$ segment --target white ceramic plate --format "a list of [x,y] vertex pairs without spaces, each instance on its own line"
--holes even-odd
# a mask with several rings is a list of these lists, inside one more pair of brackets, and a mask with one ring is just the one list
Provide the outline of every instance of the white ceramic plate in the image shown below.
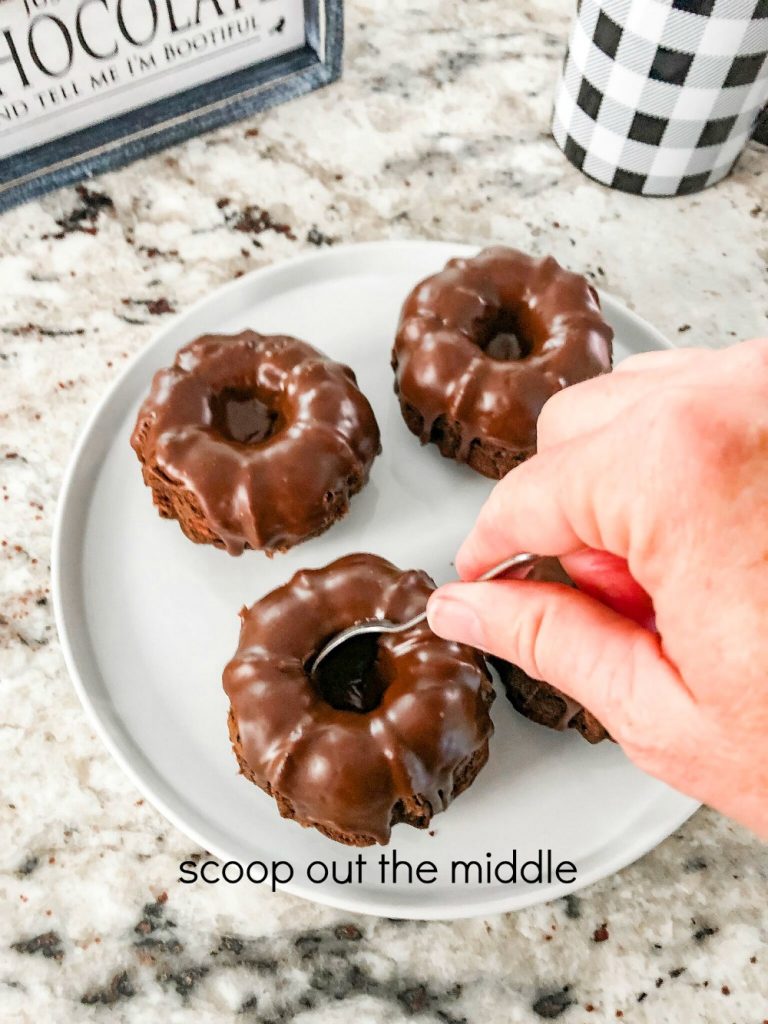
[[[224,859],[292,862],[297,875],[286,891],[342,908],[403,918],[454,918],[511,910],[559,896],[626,866],[676,829],[698,806],[636,770],[612,743],[593,748],[576,734],[556,734],[520,718],[500,693],[493,712],[496,727],[489,763],[466,793],[434,821],[434,835],[402,825],[395,827],[389,850],[412,862],[430,860],[439,867],[438,881],[428,886],[380,884],[370,869],[365,885],[311,884],[304,877],[305,866],[316,859],[344,864],[357,853],[280,818],[272,800],[238,775],[226,728],[227,703],[220,682],[222,668],[236,649],[239,610],[286,580],[301,566],[317,567],[353,550],[378,553],[404,568],[423,567],[440,583],[453,578],[451,559],[492,485],[468,469],[440,457],[433,445],[422,449],[403,424],[393,392],[389,357],[400,305],[415,281],[441,268],[448,258],[473,251],[464,246],[429,242],[383,242],[336,248],[259,271],[229,284],[171,323],[119,378],[94,413],[76,448],[63,485],[53,546],[54,599],[62,646],[78,694],[111,752],[145,796],[192,840]],[[178,347],[205,331],[232,332],[247,328],[302,337],[353,368],[380,421],[385,451],[375,462],[369,486],[353,501],[350,515],[324,535],[271,560],[253,551],[236,560],[217,550],[188,542],[175,523],[159,519],[128,441],[137,409],[157,368],[170,364]],[[577,885],[450,884],[449,864],[453,859],[507,860],[516,847],[520,859],[551,848],[555,860],[570,860],[578,866]],[[605,294],[603,307],[616,332],[616,356],[668,346],[657,331]],[[382,851],[365,851],[371,869]]]

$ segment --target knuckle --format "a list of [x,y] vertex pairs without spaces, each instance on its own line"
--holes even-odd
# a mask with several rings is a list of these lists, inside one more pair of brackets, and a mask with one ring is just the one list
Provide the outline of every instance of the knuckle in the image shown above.
[[625,696],[623,700],[608,704],[605,715],[606,722],[614,739],[618,742],[633,762],[642,767],[650,765],[658,754],[659,740],[657,728],[650,720],[646,709],[635,700],[629,699]]
[[663,757],[663,748],[651,738],[645,737],[618,735],[611,733],[613,737],[634,765],[649,774],[655,774]]
[[641,634],[635,640],[633,645],[620,662],[616,662],[607,678],[604,692],[603,709],[607,726],[613,737],[621,746],[633,762],[642,768],[651,770],[659,761],[666,747],[666,741],[664,735],[665,717],[651,697],[647,679],[649,662],[647,649],[650,637]]
[[537,603],[524,615],[519,615],[514,632],[514,646],[523,668],[534,678],[542,680],[551,675],[550,666],[553,641],[556,637],[553,608],[546,600]]
[[674,398],[667,423],[666,436],[660,439],[666,453],[664,460],[670,467],[670,486],[679,487],[682,480],[686,482],[685,493],[690,497],[696,494],[696,488],[717,488],[722,479],[723,467],[737,458],[745,443],[744,416],[730,408],[722,407],[692,392]]
[[649,430],[652,440],[653,454],[659,465],[669,467],[663,478],[674,485],[677,472],[682,472],[686,479],[692,474],[708,468],[711,454],[716,458],[716,446],[711,443],[718,439],[718,414],[700,394],[686,388],[678,388],[665,391],[652,402],[648,412],[650,416]]
[[672,434],[679,437],[684,436],[690,431],[698,428],[702,421],[702,404],[699,395],[683,388],[666,390],[657,400],[657,421],[665,433]]

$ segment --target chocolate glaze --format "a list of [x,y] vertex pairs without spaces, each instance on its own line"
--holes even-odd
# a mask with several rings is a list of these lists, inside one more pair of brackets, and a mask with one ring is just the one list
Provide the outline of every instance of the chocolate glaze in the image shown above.
[[472,259],[452,259],[442,271],[417,284],[404,304],[393,352],[396,386],[404,413],[409,405],[423,416],[422,444],[431,440],[434,425],[441,416],[460,427],[461,442],[455,458],[467,462],[473,442],[481,440],[527,455],[536,451],[536,421],[546,400],[562,388],[611,370],[613,331],[601,315],[597,293],[585,278],[564,269],[551,257],[536,259],[511,248],[498,246],[485,249]]
[[358,390],[352,369],[335,362],[301,340],[282,336],[267,337],[248,330],[236,336],[204,335],[179,351],[173,366],[156,373],[149,396],[141,408],[131,442],[144,467],[145,480],[151,487],[178,486],[190,492],[217,544],[238,555],[246,548],[284,549],[327,528],[346,508],[350,494],[366,482],[372,461],[380,449],[379,429],[367,398]]
[[[494,694],[482,656],[472,648],[437,638],[424,623],[405,634],[380,637],[375,652],[369,649],[353,673],[359,682],[367,677],[378,689],[354,696],[347,709],[335,707],[321,696],[330,680],[312,680],[306,668],[325,640],[345,627],[373,617],[403,622],[423,610],[434,585],[424,572],[399,570],[381,557],[355,553],[320,569],[300,571],[287,583],[241,613],[242,625],[238,650],[224,672],[224,688],[231,702],[238,757],[250,778],[291,810],[290,816],[348,843],[388,843],[392,823],[401,819],[401,807],[415,796],[428,804],[426,820],[449,804],[464,765],[486,752],[492,726],[488,710]],[[343,680],[336,678],[334,703],[338,703]]]

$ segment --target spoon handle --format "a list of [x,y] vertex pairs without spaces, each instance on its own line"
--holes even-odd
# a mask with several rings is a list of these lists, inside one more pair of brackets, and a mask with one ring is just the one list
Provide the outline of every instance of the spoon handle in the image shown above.
[[[478,578],[478,582],[490,581],[514,569],[531,569],[542,557],[531,553],[520,553],[507,559],[488,570]],[[360,632],[373,632],[396,633],[403,632],[423,623],[428,618],[425,611],[403,623],[383,624],[372,623],[370,630],[366,630],[364,624],[359,627]]]
[[542,556],[530,553],[520,553],[509,558],[488,570],[478,578],[478,582],[489,581],[494,579],[513,569],[530,569],[541,560]]
[[[395,623],[384,620],[375,620],[359,623],[343,630],[325,644],[316,656],[312,664],[311,672],[316,672],[319,665],[334,651],[353,637],[369,634],[398,634],[414,628],[427,620],[426,610],[404,623]],[[479,581],[488,581],[514,569],[528,569],[537,563],[541,556],[528,553],[520,553],[503,561],[479,577]]]

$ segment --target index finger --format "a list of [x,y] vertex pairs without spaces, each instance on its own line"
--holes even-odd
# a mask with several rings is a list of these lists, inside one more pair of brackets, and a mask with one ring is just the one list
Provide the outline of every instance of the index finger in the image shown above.
[[716,353],[699,349],[679,349],[648,352],[629,357],[617,366],[612,373],[600,375],[567,387],[551,396],[542,408],[537,425],[537,449],[541,451],[581,434],[605,425],[634,404],[658,392],[664,387],[677,382],[686,371],[704,363]]
[[474,580],[507,557],[520,552],[531,552],[542,555],[561,556],[589,547],[607,551],[624,558],[628,557],[630,512],[634,487],[618,486],[617,477],[624,471],[616,456],[616,441],[599,430],[539,453],[507,474],[496,486],[480,512],[477,521],[458,552],[455,565],[462,580]]

